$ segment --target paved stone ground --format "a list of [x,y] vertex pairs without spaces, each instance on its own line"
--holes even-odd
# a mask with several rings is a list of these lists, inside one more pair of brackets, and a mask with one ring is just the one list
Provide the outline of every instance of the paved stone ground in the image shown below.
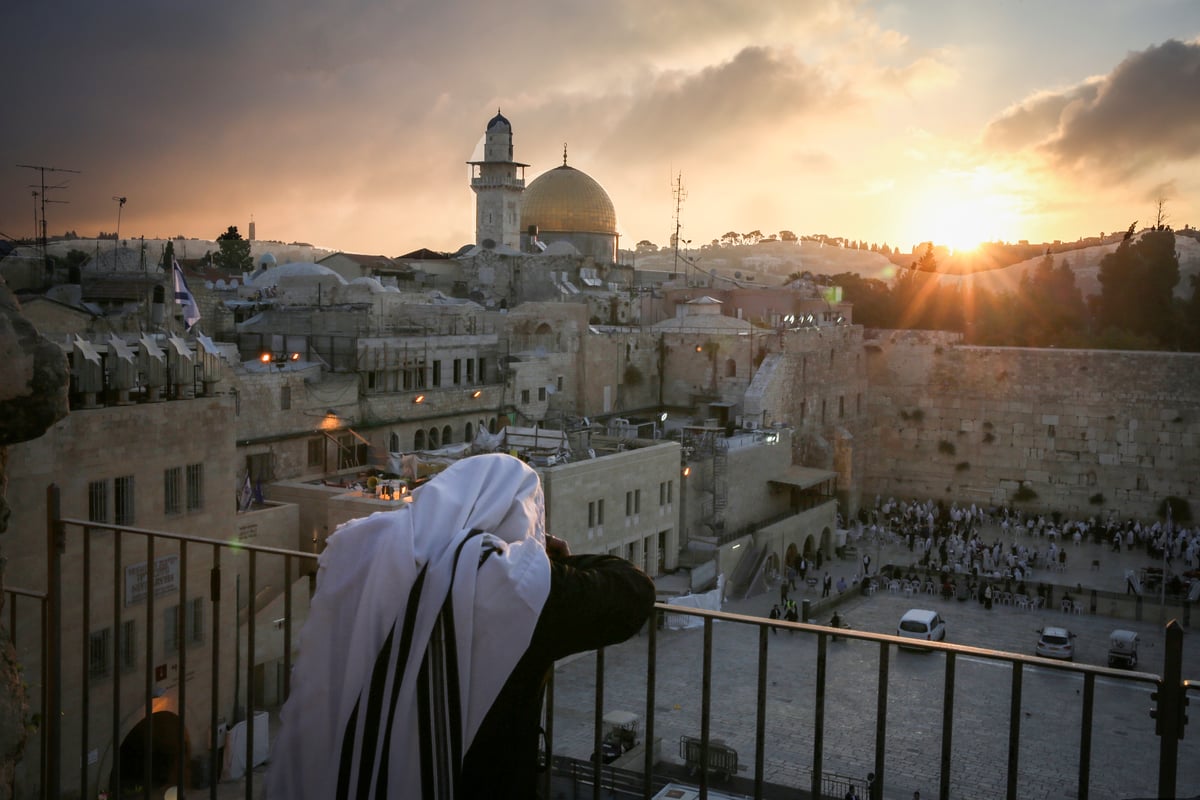
[[[1164,635],[1157,605],[1146,605],[1143,622],[1055,610],[1026,611],[1000,606],[987,611],[977,602],[878,592],[872,597],[846,596],[838,610],[854,629],[894,634],[899,616],[910,607],[935,608],[947,618],[949,642],[1032,655],[1039,627],[1062,624],[1076,633],[1077,662],[1106,666],[1109,632],[1118,627],[1137,631],[1141,638],[1140,669],[1161,673]],[[888,649],[885,797],[909,799],[915,789],[927,798],[938,796],[946,658],[938,654]],[[953,797],[1002,798],[1006,791],[1012,668],[1007,664],[970,655],[956,658],[950,787]],[[1080,675],[1037,665],[1023,669],[1017,796],[1036,800],[1077,796],[1083,681]],[[1096,681],[1090,776],[1092,798],[1142,798],[1156,795],[1159,742],[1149,715],[1151,686],[1102,677]],[[765,778],[769,783],[807,788],[813,753],[817,638],[785,632],[769,637],[766,717]],[[860,778],[873,770],[880,645],[843,639],[828,646],[823,771]],[[758,638],[754,627],[722,623],[714,626],[711,735],[738,750],[742,777],[753,777]],[[679,737],[700,735],[703,631],[661,632],[657,663],[655,723],[665,761],[679,763]],[[558,754],[587,758],[590,753],[595,658],[586,654],[559,665],[556,675],[555,749]],[[1115,554],[1100,545],[1068,543],[1068,570],[1043,577],[1063,585],[1123,591],[1125,569],[1149,565],[1144,552]],[[644,636],[606,651],[605,708],[645,712],[646,640]],[[1200,794],[1200,731],[1180,742],[1178,790],[1181,798]],[[764,618],[779,592],[775,590],[725,605],[726,611]],[[1184,676],[1200,678],[1200,638],[1186,633]],[[912,555],[900,547],[881,547],[874,563],[907,563]],[[834,580],[844,568],[849,577],[857,562],[833,563]],[[828,607],[815,615],[827,622]]]
[[[900,615],[910,607],[935,608],[947,618],[949,642],[1032,655],[1040,626],[1064,625],[1076,633],[1077,662],[1105,666],[1109,631],[1119,627],[1137,631],[1141,638],[1140,669],[1161,674],[1164,630],[1158,607],[1147,599],[1143,622],[1090,614],[1064,615],[1060,610],[1026,611],[998,606],[988,611],[976,602],[893,595],[884,590],[871,597],[848,595],[837,602],[838,611],[855,630],[893,634]],[[916,789],[929,799],[938,797],[946,661],[942,655],[889,649],[885,798],[909,800]],[[1057,800],[1077,797],[1083,680],[1077,675],[1041,666],[1023,669],[1017,796],[1034,800]],[[956,658],[951,796],[958,798],[1004,798],[1006,790],[1012,670],[1007,664],[966,655]],[[1159,743],[1150,715],[1150,687],[1102,677],[1096,683],[1090,782],[1091,798],[1146,798],[1156,796]],[[817,641],[812,635],[782,633],[769,637],[766,717],[765,780],[782,787],[807,788],[812,765]],[[848,639],[828,644],[823,770],[860,779],[873,770],[880,646]],[[714,626],[711,734],[738,751],[741,777],[753,777],[756,718],[758,633],[753,627],[722,623]],[[655,720],[663,761],[679,764],[679,738],[700,733],[703,631],[661,631],[658,645]],[[559,663],[555,677],[555,753],[586,759],[592,751],[595,656],[588,653]],[[1062,585],[1124,592],[1124,570],[1154,565],[1143,551],[1115,554],[1105,545],[1067,543],[1067,571],[1033,576]],[[605,651],[605,708],[645,712],[647,657],[645,635]],[[1178,796],[1200,796],[1200,712],[1192,710],[1193,723],[1180,746]],[[725,611],[763,618],[778,597],[777,583],[768,593],[726,603]],[[894,544],[860,549],[872,554],[873,564],[911,564],[915,555]],[[1185,634],[1184,677],[1200,678],[1200,636]],[[225,800],[245,797],[243,781],[221,784],[217,796]],[[852,577],[858,559],[830,563],[834,577]],[[254,797],[261,797],[262,767],[253,774]],[[827,622],[829,607],[813,615]]]

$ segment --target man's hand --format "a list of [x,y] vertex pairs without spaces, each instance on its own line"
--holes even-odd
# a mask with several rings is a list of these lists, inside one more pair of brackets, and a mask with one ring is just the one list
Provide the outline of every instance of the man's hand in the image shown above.
[[570,551],[567,542],[559,538],[547,534],[545,544],[545,549],[549,558],[554,559],[564,558],[570,555]]

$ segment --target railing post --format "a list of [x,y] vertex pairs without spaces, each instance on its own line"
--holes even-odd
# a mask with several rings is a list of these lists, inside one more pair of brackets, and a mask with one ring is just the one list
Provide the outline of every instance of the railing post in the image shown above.
[[1172,620],[1166,625],[1163,676],[1157,691],[1151,697],[1157,702],[1150,715],[1156,720],[1155,729],[1160,738],[1159,782],[1158,796],[1162,798],[1174,798],[1176,794],[1176,785],[1178,754],[1178,742],[1183,736],[1187,719],[1185,711],[1188,700],[1185,688],[1182,681],[1183,629],[1177,620]]
[[61,519],[59,486],[50,483],[47,490],[46,506],[47,512],[47,621],[48,635],[45,648],[46,668],[46,700],[42,724],[46,725],[46,773],[43,777],[44,797],[60,797],[61,702],[62,602],[61,586],[62,576],[62,557],[65,552],[65,529]]

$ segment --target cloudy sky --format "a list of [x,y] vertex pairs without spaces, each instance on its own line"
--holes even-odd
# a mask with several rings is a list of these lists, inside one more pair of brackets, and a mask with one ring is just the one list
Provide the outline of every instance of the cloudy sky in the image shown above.
[[119,0],[10,0],[3,15],[7,35],[0,62],[6,109],[0,170],[0,236],[32,236],[37,173],[18,163],[79,170],[47,175],[49,230],[90,236],[117,228],[119,195],[121,237],[211,237],[255,219],[258,239],[296,240],[353,252],[398,255],[420,247],[451,250],[474,239],[474,202],[466,164],[497,107],[513,122],[516,159],[530,164],[527,181],[558,165],[566,142],[570,163],[600,181],[615,202],[623,247],[646,239],[665,246],[673,228],[672,179],[683,180],[682,237],[698,245],[732,231],[827,233],[907,248],[925,239],[961,247],[983,239],[1071,240],[1151,220],[1160,197],[1174,226],[1200,225],[1200,3],[1195,0],[593,0],[439,0]]

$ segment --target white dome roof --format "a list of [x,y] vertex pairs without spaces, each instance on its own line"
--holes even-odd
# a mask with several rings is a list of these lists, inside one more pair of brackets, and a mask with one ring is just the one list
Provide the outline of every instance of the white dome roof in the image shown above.
[[338,283],[345,285],[346,281],[340,274],[324,266],[310,262],[292,262],[258,272],[248,280],[248,285],[264,287],[278,284],[291,278],[316,277],[336,279]]

